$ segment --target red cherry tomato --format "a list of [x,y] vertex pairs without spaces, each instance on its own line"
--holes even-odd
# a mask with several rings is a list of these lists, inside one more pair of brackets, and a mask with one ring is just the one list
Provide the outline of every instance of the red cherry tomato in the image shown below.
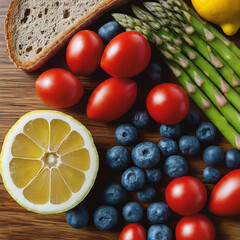
[[123,79],[111,78],[104,81],[94,90],[89,99],[87,107],[87,114],[89,118],[96,121],[105,122],[109,122],[114,120],[120,117],[126,113],[131,107],[135,101],[137,94],[137,84],[130,79]]
[[50,106],[59,108],[63,108],[72,106],[78,102],[81,98],[83,94],[83,88],[81,83],[77,77],[67,70],[57,68],[46,71],[39,76],[35,84],[36,90],[38,95],[44,103]]
[[232,171],[226,175],[217,183],[212,191],[210,198],[209,205],[209,211],[217,215],[222,216],[232,216],[240,214],[240,169]]
[[102,69],[112,76],[120,78],[129,78],[137,75],[143,71],[147,66],[150,60],[151,56],[151,50],[150,46],[148,42],[143,35],[135,31],[129,31],[120,34],[113,38],[107,46],[104,51],[101,60],[101,65]]
[[146,232],[143,226],[139,224],[127,224],[129,225],[125,226],[119,236],[119,240],[146,240]]
[[149,113],[154,120],[159,123],[168,125],[172,125],[177,123],[184,119],[188,112],[189,108],[189,102],[188,97],[184,90],[179,86],[175,84],[169,83],[164,83],[158,85],[151,90],[147,98],[147,108]]
[[70,41],[67,47],[66,53],[66,57],[67,63],[69,67],[73,73],[87,76],[91,74],[99,67],[101,58],[104,48],[103,42],[102,41],[100,37],[95,32],[88,30],[83,30],[74,35],[72,39]]
[[195,215],[183,217],[178,223],[175,230],[176,234],[176,240],[214,240],[215,238],[215,230],[214,226],[212,222],[209,218],[204,215],[200,214]]
[[193,177],[189,176],[185,176],[183,177],[177,178],[171,181],[168,185],[165,192],[165,196],[167,203],[172,210],[177,213],[181,215],[190,215],[198,213],[204,206],[206,204],[207,198],[207,191],[205,187],[201,182],[201,181]]

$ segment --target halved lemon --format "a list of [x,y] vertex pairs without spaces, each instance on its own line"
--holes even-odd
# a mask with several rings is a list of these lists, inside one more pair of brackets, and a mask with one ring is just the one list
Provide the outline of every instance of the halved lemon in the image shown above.
[[91,135],[89,131],[79,122],[73,118],[60,112],[52,111],[34,111],[23,116],[11,129],[5,138],[0,158],[1,162],[1,172],[3,181],[6,188],[10,195],[21,205],[27,209],[36,212],[46,214],[63,212],[75,206],[84,199],[94,184],[98,169],[98,154]]

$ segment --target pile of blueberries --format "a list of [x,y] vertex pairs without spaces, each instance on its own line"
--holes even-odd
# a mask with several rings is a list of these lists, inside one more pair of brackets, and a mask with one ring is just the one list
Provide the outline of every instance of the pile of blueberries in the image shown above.
[[[137,196],[140,201],[146,203],[150,203],[147,209],[147,216],[150,222],[154,224],[148,230],[148,240],[157,240],[156,236],[161,233],[167,240],[172,240],[172,234],[170,228],[164,224],[170,217],[171,211],[165,202],[156,202],[156,191],[153,185],[159,182],[162,177],[162,172],[161,167],[163,164],[163,170],[169,177],[174,178],[180,177],[188,174],[189,168],[188,164],[184,157],[178,154],[179,150],[184,155],[192,156],[198,154],[200,150],[200,145],[210,144],[215,140],[217,133],[216,129],[211,123],[205,122],[200,122],[200,116],[197,112],[190,110],[186,118],[180,123],[172,126],[160,125],[160,134],[165,138],[159,141],[158,146],[151,142],[143,142],[136,145],[131,152],[123,146],[128,146],[135,145],[138,140],[138,133],[137,128],[146,128],[151,124],[151,119],[147,111],[137,111],[132,118],[132,124],[123,124],[118,127],[115,132],[115,136],[119,144],[124,145],[113,147],[107,151],[105,161],[107,166],[113,171],[118,172],[122,172],[121,179],[121,184],[117,183],[111,183],[106,186],[102,193],[102,198],[106,205],[101,206],[94,211],[94,223],[97,228],[101,230],[111,230],[118,224],[119,216],[116,206],[120,206],[126,202],[127,196],[127,191],[133,192],[137,192]],[[223,164],[232,169],[240,167],[240,152],[235,149],[228,150],[225,154],[222,149],[217,146],[208,146],[203,153],[203,159],[209,166],[204,169],[203,176],[206,182],[213,183],[217,182],[220,178],[220,172],[214,166]],[[129,202],[122,206],[122,215],[125,221],[129,223],[138,223],[143,221],[145,216],[144,209],[140,203],[136,202]],[[66,221],[74,228],[81,228],[87,225],[89,221],[89,215],[87,209],[80,205],[66,213]],[[185,129],[196,129],[196,136],[186,135],[182,136],[182,131]]]
[[[160,126],[160,134],[165,138],[158,142],[158,149],[154,143],[146,142],[138,144],[133,150],[131,156],[134,164],[141,169],[147,169],[145,173],[147,177],[151,174],[155,174],[161,176],[160,169],[153,168],[164,161],[164,165],[163,170],[169,177],[174,178],[180,177],[186,175],[189,169],[187,161],[181,156],[177,154],[180,151],[182,155],[193,156],[199,153],[202,145],[211,144],[216,139],[217,131],[213,124],[206,122],[200,122],[200,116],[196,111],[190,110],[186,118],[179,124],[168,126],[164,124]],[[211,166],[206,167],[203,172],[203,176],[206,182],[211,183],[216,183],[221,177],[219,170],[213,167],[225,164],[229,169],[236,169],[240,167],[240,152],[236,149],[231,149],[224,153],[224,152],[219,146],[208,146],[203,153],[203,159],[206,164]],[[147,111],[138,111],[133,118],[133,125],[129,124],[120,125],[117,129],[115,134],[118,142],[123,146],[134,145],[137,141],[138,136],[136,127],[141,128],[146,127],[150,120]],[[109,167],[114,170],[122,170],[127,167],[130,161],[124,147],[116,146],[109,150],[107,154],[106,160]],[[196,135],[182,135],[184,129],[196,130]],[[121,156],[115,163],[112,159],[115,156]],[[160,159],[165,157],[165,161]],[[125,186],[123,180],[122,181],[123,186]],[[124,155],[124,161],[122,159]]]
[[[138,133],[137,128],[146,128],[150,126],[152,121],[147,111],[137,111],[133,116],[131,124],[122,124],[116,129],[115,136],[118,142],[121,146],[116,146],[108,150],[105,160],[108,167],[113,171],[122,173],[121,178],[121,184],[117,183],[111,183],[106,186],[102,193],[102,199],[106,205],[101,206],[96,209],[93,216],[95,226],[101,230],[109,230],[114,228],[119,222],[119,214],[116,207],[122,207],[122,215],[125,221],[129,223],[138,223],[144,221],[145,213],[143,206],[138,202],[130,202],[126,203],[127,197],[127,191],[133,192],[137,192],[137,196],[140,201],[149,204],[146,215],[149,220],[153,225],[148,229],[147,240],[157,240],[161,235],[161,239],[168,240],[172,239],[172,233],[169,227],[164,224],[170,217],[171,211],[166,203],[156,201],[156,191],[153,185],[159,182],[162,177],[162,168],[166,175],[172,178],[180,177],[188,174],[189,168],[188,164],[184,157],[178,154],[180,152],[184,155],[192,156],[200,153],[200,146],[205,146],[212,143],[216,139],[217,132],[215,128],[211,123],[205,122],[200,122],[200,116],[197,112],[190,110],[186,118],[180,123],[172,126],[160,125],[160,133],[164,138],[156,145],[150,142],[143,142],[138,144]],[[204,169],[203,174],[204,179],[209,183],[216,183],[220,178],[220,171],[213,166],[224,164],[229,168],[234,169],[240,167],[240,152],[234,148],[225,153],[222,149],[217,146],[208,146],[203,153],[203,159],[209,166]],[[82,205],[79,205],[66,213],[66,220],[73,228],[81,228],[86,226],[89,222],[89,214],[87,208]],[[122,30],[118,23],[111,21],[100,28],[98,33],[105,42],[109,42],[112,38],[121,32]],[[162,73],[162,69],[157,63],[151,62],[145,72],[151,83],[160,83]],[[195,136],[189,135],[183,135],[183,130],[196,130]],[[136,144],[131,153],[123,146],[131,146]]]

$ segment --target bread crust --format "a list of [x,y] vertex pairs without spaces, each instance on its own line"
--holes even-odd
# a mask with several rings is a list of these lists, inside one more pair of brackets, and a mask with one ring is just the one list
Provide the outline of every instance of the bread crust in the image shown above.
[[58,52],[69,40],[75,33],[91,24],[95,20],[102,15],[107,11],[113,8],[125,3],[130,0],[106,0],[99,6],[91,11],[83,17],[75,24],[69,28],[63,33],[50,45],[43,50],[34,61],[28,62],[26,64],[22,64],[19,60],[15,54],[15,50],[14,43],[12,38],[10,28],[11,30],[11,25],[14,19],[13,15],[14,9],[17,5],[20,0],[11,0],[10,5],[9,5],[5,22],[5,36],[6,44],[10,60],[14,63],[15,66],[21,68],[25,71],[30,72],[34,71],[41,67],[44,63]]

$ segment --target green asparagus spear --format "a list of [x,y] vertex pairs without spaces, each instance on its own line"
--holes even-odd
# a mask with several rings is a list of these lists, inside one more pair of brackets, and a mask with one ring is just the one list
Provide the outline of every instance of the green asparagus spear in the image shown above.
[[194,84],[186,73],[178,65],[171,61],[167,60],[167,64],[170,68],[178,80],[179,82],[188,94],[194,101],[197,105],[203,112],[208,118],[208,119],[214,123],[214,124],[230,143],[235,147],[239,149],[240,147],[240,136],[239,134],[228,122],[220,113],[215,107],[210,105],[210,101],[209,100],[199,88]]
[[[184,63],[183,66],[179,65],[175,65],[176,67],[175,69],[179,69],[178,73],[176,70],[174,72],[178,77],[179,81],[186,90],[190,95],[196,103],[204,112],[214,124],[216,123],[217,128],[221,131],[224,136],[231,142],[234,147],[240,148],[240,135],[227,121],[218,111],[215,107],[209,100],[201,91],[198,87],[193,84],[191,80],[188,76],[183,69]],[[171,60],[175,60],[174,56],[171,53],[163,51],[161,48],[162,45],[164,45],[164,41],[162,41],[146,27],[142,23],[140,20],[123,14],[113,14],[113,17],[127,30],[134,30],[139,32],[145,36],[149,41],[156,45],[165,58],[167,58],[167,61]],[[182,78],[179,74],[179,70],[182,74]]]
[[[225,98],[218,90],[212,82],[214,82],[225,95],[230,102],[239,110],[240,110],[239,102],[240,98],[239,94],[225,82],[215,69],[209,65],[207,61],[199,54],[192,49],[185,43],[181,43],[178,47],[187,55],[189,59],[188,59],[179,51],[173,52],[174,56],[183,61],[187,62],[190,67],[186,68],[186,70],[192,78],[196,81],[199,86],[203,88],[205,92],[209,94],[210,97],[217,106],[221,108],[223,112],[227,109],[231,112],[232,116],[226,116],[233,119],[230,120],[236,123],[234,125],[240,133],[239,122],[239,113],[233,108],[231,104],[228,104]],[[177,38],[174,34],[170,32],[166,32],[162,29],[161,25],[158,20],[149,13],[136,6],[133,6],[132,9],[134,13],[140,20],[145,21],[145,26],[150,25],[153,30],[158,31],[156,33],[158,37],[169,42],[165,45],[169,48],[163,50],[167,51],[172,50],[174,46],[170,43],[174,43]],[[198,70],[199,67],[202,71]],[[162,47],[165,47],[164,43]],[[196,64],[198,67],[197,69]]]
[[[197,53],[187,45],[183,43],[181,43],[181,47],[183,51],[189,58],[191,60],[204,72],[206,76],[210,78],[216,85],[224,94],[237,110],[240,111],[239,100],[239,96],[237,92],[227,84],[224,80],[213,67],[209,65],[203,57]],[[139,18],[144,21],[145,21],[152,26],[151,27],[157,31],[162,29],[161,25],[158,19],[152,16],[151,14],[141,10],[140,8],[135,7],[136,10],[133,9]],[[162,35],[165,39],[169,39],[170,41],[174,39],[176,42],[177,37],[172,32],[168,31],[167,33],[163,33]]]
[[[188,12],[177,7],[172,5],[173,0],[160,0],[160,3],[168,10],[173,12],[178,18],[178,20],[184,24],[186,23],[190,25],[193,29],[195,31],[210,45],[221,55],[223,59],[225,59],[236,73],[240,76],[240,69],[239,67],[240,63],[240,59],[218,38],[216,38],[214,34],[206,28],[204,24],[202,23]],[[189,34],[193,33],[189,31]]]
[[173,0],[171,1],[172,5],[176,6],[187,12],[188,12],[197,19],[198,19],[198,21],[205,25],[206,28],[211,32],[225,44],[234,54],[240,58],[240,50],[234,43],[230,41],[222,34],[219,31],[206,21],[201,18],[196,12],[193,8],[189,7],[184,1],[180,0]]
[[[167,14],[161,4],[156,2],[145,2],[144,5],[147,9],[157,17],[158,17],[162,24],[163,23],[167,24],[173,31],[182,36],[186,43],[192,46],[192,44],[189,44],[189,40],[188,37],[193,43],[196,48],[213,66],[219,72],[232,87],[236,87],[240,85],[240,79],[226,61],[219,55],[215,49],[211,47],[208,43],[203,40],[195,33],[189,35],[184,31],[188,31],[185,29],[189,29],[189,28],[188,24],[183,27],[178,25],[182,25],[177,21],[176,22],[176,17],[174,14],[172,17],[167,15]],[[170,20],[165,18],[167,17],[171,19]]]

